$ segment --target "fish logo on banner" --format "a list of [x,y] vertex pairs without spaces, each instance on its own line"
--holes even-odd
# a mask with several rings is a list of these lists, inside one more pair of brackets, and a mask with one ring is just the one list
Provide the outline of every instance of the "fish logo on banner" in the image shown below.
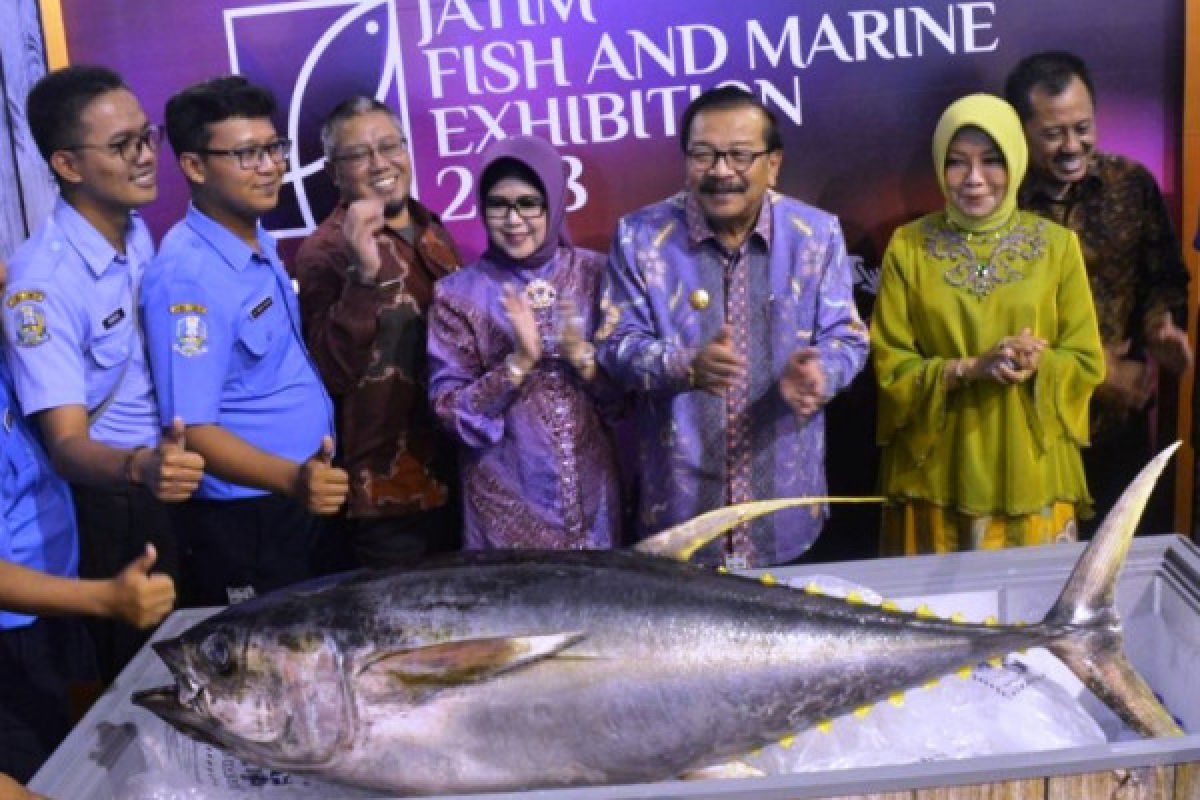
[[[326,173],[319,132],[321,122],[335,105],[355,94],[369,94],[396,112],[405,135],[412,141],[395,0],[301,0],[287,3],[266,3],[230,8],[223,11],[231,71],[271,90],[279,100],[286,129],[279,132],[293,143],[278,207],[263,220],[277,239],[307,236],[336,205],[337,193]],[[417,196],[415,163],[410,194]]]

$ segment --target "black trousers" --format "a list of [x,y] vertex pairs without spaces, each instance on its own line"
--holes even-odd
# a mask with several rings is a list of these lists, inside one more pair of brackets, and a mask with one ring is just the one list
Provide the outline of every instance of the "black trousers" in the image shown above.
[[[148,541],[156,546],[158,558],[153,571],[165,573],[179,583],[179,552],[167,505],[158,501],[145,487],[102,488],[72,485],[80,538],[79,574],[81,578],[106,579],[116,575],[143,552]],[[87,628],[93,637],[102,680],[110,683],[148,639],[152,631],[141,631],[119,620],[89,619]]]
[[322,522],[292,500],[276,494],[235,500],[210,500],[194,498],[170,509],[180,545],[182,577],[180,588],[180,605],[193,607],[230,604],[313,577],[312,559]]
[[342,522],[340,534],[352,553],[351,566],[378,568],[397,566],[412,566],[428,555],[441,552],[453,552],[461,548],[461,511],[456,504],[451,503],[439,508],[400,516],[370,519],[347,519]]
[[[1080,538],[1090,538],[1132,480],[1153,456],[1149,424],[1146,412],[1132,414],[1127,424],[1095,440],[1091,447],[1083,448],[1082,455],[1088,485],[1095,502],[1095,516],[1089,520],[1080,521]],[[1148,502],[1137,529],[1137,534],[1155,534],[1171,532],[1175,528],[1173,509],[1174,483],[1169,469],[1156,486]]]
[[43,618],[29,626],[0,632],[0,773],[6,773],[22,783],[27,783],[69,732],[73,723],[68,688],[72,683],[96,681],[96,668],[91,639],[81,620],[74,618]]

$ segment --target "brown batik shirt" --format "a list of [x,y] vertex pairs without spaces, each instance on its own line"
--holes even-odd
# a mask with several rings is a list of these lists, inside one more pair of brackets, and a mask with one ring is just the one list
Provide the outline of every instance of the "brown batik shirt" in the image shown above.
[[356,518],[392,517],[440,507],[447,502],[450,483],[456,480],[445,460],[454,447],[442,435],[427,402],[426,318],[436,280],[461,266],[460,254],[437,216],[411,198],[412,243],[388,228],[377,235],[382,265],[375,285],[365,285],[347,272],[355,257],[341,231],[347,208],[341,204],[305,241],[297,254],[296,271],[307,346],[337,407],[340,458],[350,477],[349,516]]
[[[1070,187],[1062,199],[1053,199],[1033,176],[1026,180],[1019,194],[1019,206],[1074,230],[1079,237],[1093,295],[1102,343],[1109,349],[1130,341],[1130,358],[1143,359],[1147,332],[1157,326],[1167,312],[1178,327],[1186,327],[1188,276],[1161,192],[1152,174],[1144,166],[1118,155],[1096,154],[1085,178]],[[1102,395],[1094,398],[1091,409],[1091,430],[1093,441],[1121,425],[1127,412],[1107,402]]]

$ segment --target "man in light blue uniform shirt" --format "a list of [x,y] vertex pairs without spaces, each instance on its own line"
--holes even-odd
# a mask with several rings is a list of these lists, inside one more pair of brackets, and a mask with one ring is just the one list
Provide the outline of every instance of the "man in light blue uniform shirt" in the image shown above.
[[[71,483],[80,522],[80,574],[89,578],[109,577],[143,552],[148,541],[156,545],[163,571],[176,572],[176,548],[163,503],[183,500],[196,488],[203,470],[202,458],[183,449],[180,430],[163,437],[138,326],[136,297],[143,272],[154,252],[150,235],[135,210],[155,199],[159,134],[119,76],[106,68],[79,65],[48,73],[33,87],[26,102],[31,132],[58,183],[62,195],[52,213],[11,258],[9,290],[3,302],[5,353],[23,413],[34,418],[57,472]],[[146,638],[128,627],[98,622],[92,626],[103,676],[110,680]]]
[[188,445],[204,456],[208,472],[193,499],[180,508],[175,520],[184,554],[181,595],[185,604],[229,603],[310,577],[310,558],[320,526],[315,515],[334,514],[345,499],[349,483],[345,471],[332,467],[332,404],[303,345],[297,299],[270,236],[262,228],[260,217],[276,205],[290,143],[278,136],[270,119],[276,108],[271,94],[235,76],[190,86],[167,101],[167,132],[191,192],[192,206],[166,236],[144,286],[142,309],[162,420],[184,419]]
[[[55,473],[33,430],[19,413],[8,368],[0,360],[0,772],[26,782],[70,730],[71,718],[68,700],[68,684],[96,680],[93,645],[80,622],[60,615],[75,614],[114,617],[141,628],[155,624],[173,607],[174,587],[169,576],[148,574],[156,555],[151,545],[114,579],[77,581],[78,536],[70,489]],[[0,287],[4,280],[4,265],[0,262]]]

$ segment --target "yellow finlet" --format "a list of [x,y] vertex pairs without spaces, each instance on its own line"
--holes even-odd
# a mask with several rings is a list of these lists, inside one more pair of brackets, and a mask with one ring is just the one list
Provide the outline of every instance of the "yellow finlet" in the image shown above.
[[934,688],[940,684],[940,678],[933,678],[923,684],[923,688],[930,689]]
[[858,707],[852,712],[855,717],[860,718],[866,717],[874,706],[867,704],[869,705],[863,705]]
[[779,740],[779,745],[785,749],[790,749],[794,745],[796,737],[793,735],[789,735],[784,737]]
[[816,728],[822,733],[829,733],[832,728],[832,721],[828,719],[824,719],[817,723]]
[[888,702],[892,705],[898,708],[903,707],[905,700],[905,696],[904,692],[895,692],[888,696]]
[[927,604],[922,603],[915,611],[915,615],[919,618],[928,619],[938,617]]
[[777,579],[773,575],[769,573],[764,573],[760,578],[760,582],[764,585],[774,585],[778,583]]
[[988,626],[996,626],[1000,623],[998,619],[995,615],[988,615],[984,620],[984,624]]
[[964,666],[958,670],[955,674],[959,677],[965,679],[970,678],[973,672],[973,666]]
[[881,608],[886,611],[893,612],[897,612],[901,610],[898,604],[891,600],[884,600],[881,605]]
[[954,612],[949,618],[951,622],[958,623],[965,623],[966,619],[964,615],[960,612]]
[[823,595],[824,593],[820,587],[816,582],[809,582],[804,588],[805,592],[812,595]]
[[861,592],[855,590],[848,593],[845,599],[849,604],[860,605],[866,602]]
[[987,663],[994,668],[1002,668],[1003,664],[1003,659],[1000,657],[994,657],[987,660]]

